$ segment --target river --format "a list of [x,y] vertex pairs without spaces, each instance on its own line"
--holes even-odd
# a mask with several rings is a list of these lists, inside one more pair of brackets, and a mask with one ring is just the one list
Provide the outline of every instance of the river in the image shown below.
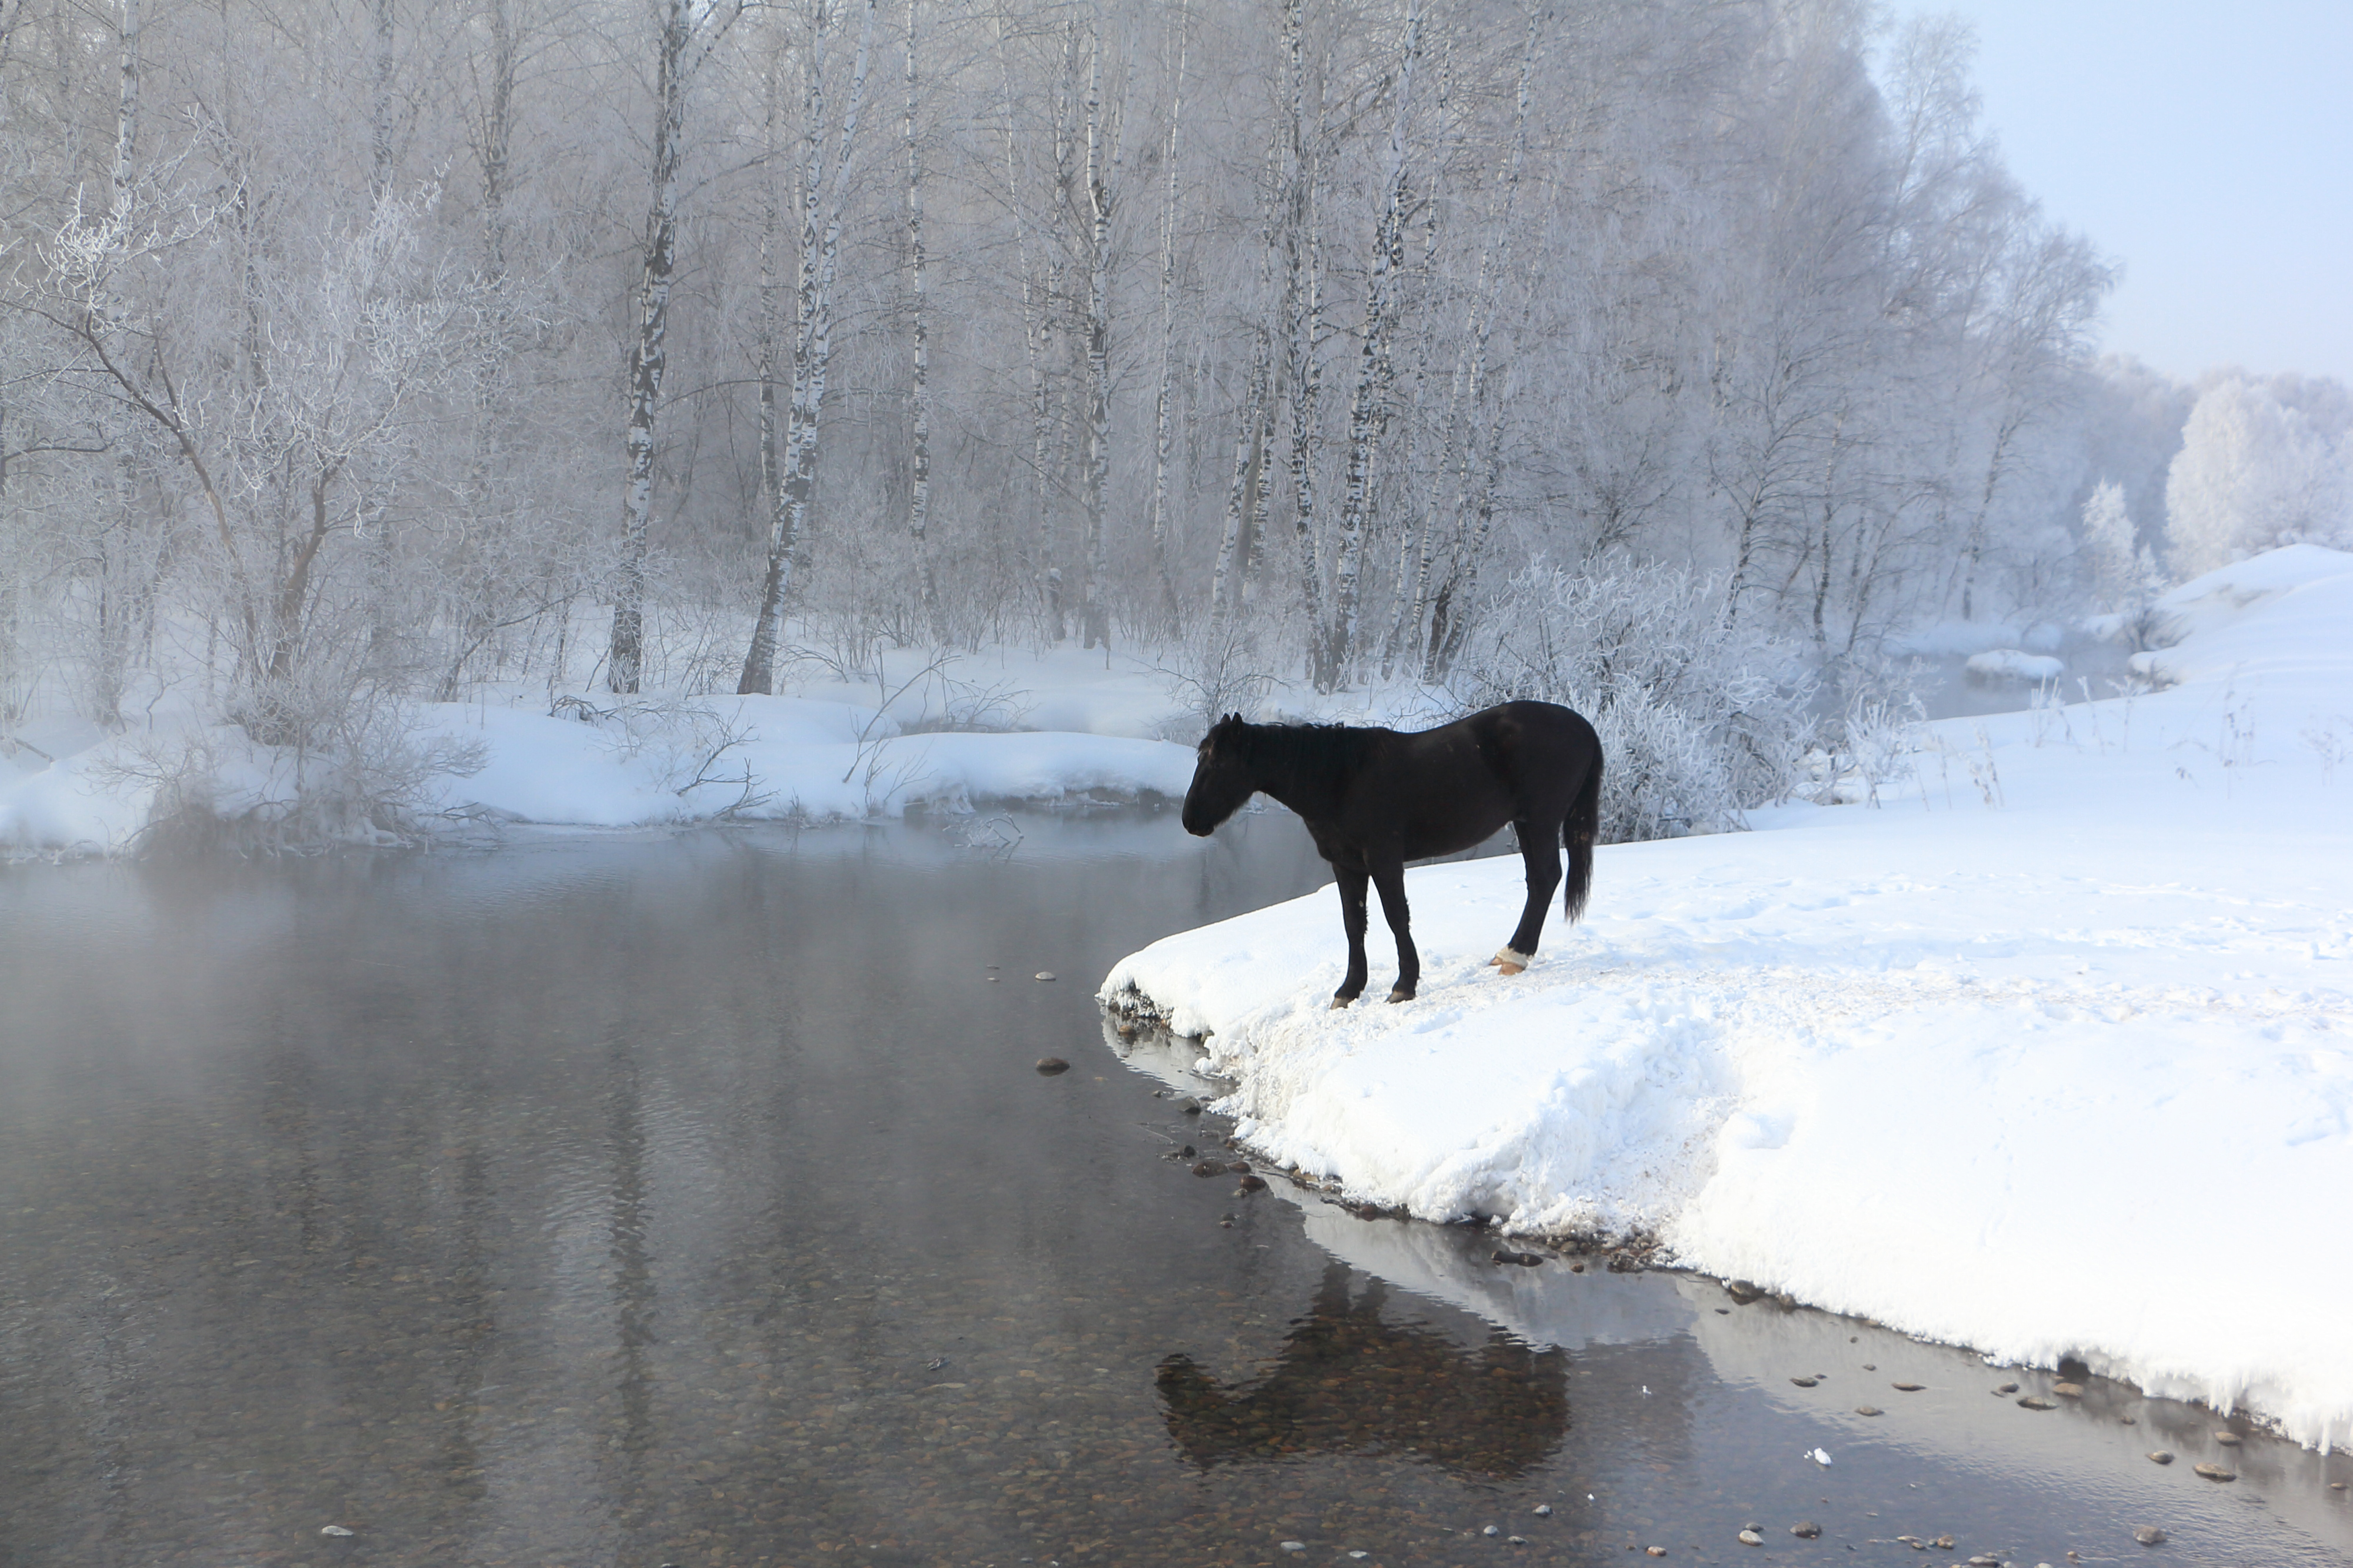
[[1114,959],[1164,933],[1309,890],[1328,879],[1293,818],[1264,811],[1202,844],[1155,813],[627,837],[522,837],[497,851],[261,863],[0,867],[0,1564],[1106,1564],[1535,1563],[1782,1561],[2303,1563],[2353,1562],[2352,1465],[2249,1433],[2232,1447],[2214,1415],[2099,1382],[2031,1414],[1997,1386],[2054,1382],[1684,1275],[1495,1263],[1491,1235],[1351,1215],[1272,1173],[1265,1192],[1191,1173],[1206,1158],[1246,1163],[1213,1114],[1188,1113],[1184,1043],[1120,1040],[1090,994]]

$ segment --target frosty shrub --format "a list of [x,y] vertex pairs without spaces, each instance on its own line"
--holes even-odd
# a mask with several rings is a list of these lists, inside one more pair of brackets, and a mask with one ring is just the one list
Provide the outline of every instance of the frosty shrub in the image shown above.
[[141,854],[205,853],[225,849],[240,854],[308,853],[337,847],[414,847],[448,833],[456,820],[438,804],[438,783],[480,771],[486,758],[481,745],[422,734],[414,708],[393,700],[352,703],[308,745],[271,745],[226,725],[134,741],[95,773],[105,784],[139,788],[148,796],[148,818],[132,847]]
[[1244,621],[1202,617],[1187,624],[1176,645],[1164,653],[1156,669],[1166,680],[1169,695],[1182,709],[1161,722],[1161,738],[1191,744],[1223,715],[1234,711],[1256,720],[1277,680],[1261,651],[1258,629]]
[[1621,842],[1737,827],[1743,810],[1786,797],[1799,781],[1814,725],[1807,711],[1816,683],[1799,646],[1751,626],[1727,623],[1723,583],[1672,566],[1623,564],[1579,575],[1540,562],[1516,574],[1482,618],[1449,679],[1449,693],[1465,710],[1523,698],[1563,703],[1588,716],[1599,734],[1607,756],[1600,823],[1603,841]]

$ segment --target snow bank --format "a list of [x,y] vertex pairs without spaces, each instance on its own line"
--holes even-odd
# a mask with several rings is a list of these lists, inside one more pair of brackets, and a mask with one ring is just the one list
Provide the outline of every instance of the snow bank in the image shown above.
[[1982,682],[2000,682],[2033,684],[2055,680],[2064,673],[2064,662],[2056,657],[2031,654],[2016,648],[2001,648],[1973,655],[1967,659],[1964,666],[1967,675]]
[[[611,709],[618,700],[599,694],[575,700],[565,712],[596,714],[596,721],[497,703],[422,704],[413,710],[407,747],[464,761],[462,771],[428,772],[403,805],[413,814],[604,828],[735,819],[874,820],[920,809],[965,811],[993,803],[1179,796],[1188,785],[1195,758],[1190,747],[1126,736],[1050,732],[906,732],[893,717],[847,701],[779,697],[715,698]],[[185,797],[191,775],[224,817],[285,808],[295,797],[306,762],[284,749],[255,746],[232,728],[206,725],[184,713],[111,736],[87,725],[59,725],[0,761],[0,847],[121,850],[153,819],[169,779]]]
[[[1491,1215],[1513,1231],[1654,1230],[1681,1263],[2005,1359],[2047,1366],[2070,1354],[2157,1393],[2257,1412],[2308,1444],[2353,1437],[2353,768],[2338,768],[2353,733],[2353,556],[2305,546],[2218,572],[2172,596],[2189,634],[2166,654],[2170,691],[1924,728],[1911,778],[1880,786],[1883,808],[1791,806],[1746,834],[1603,848],[1588,923],[1550,931],[1537,966],[1514,979],[1484,968],[1522,900],[1517,858],[1421,868],[1408,879],[1425,971],[1418,1002],[1329,1012],[1344,948],[1333,890],[1164,940],[1113,968],[1100,994],[1203,1036],[1246,1139],[1270,1155],[1431,1220]],[[1376,996],[1388,953],[1376,925]]]

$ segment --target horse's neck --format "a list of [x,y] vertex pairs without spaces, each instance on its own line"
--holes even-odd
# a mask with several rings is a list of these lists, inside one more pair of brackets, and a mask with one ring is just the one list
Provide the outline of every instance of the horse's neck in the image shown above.
[[1267,731],[1261,743],[1258,788],[1305,819],[1314,820],[1336,814],[1343,791],[1343,759],[1329,734],[1278,729]]

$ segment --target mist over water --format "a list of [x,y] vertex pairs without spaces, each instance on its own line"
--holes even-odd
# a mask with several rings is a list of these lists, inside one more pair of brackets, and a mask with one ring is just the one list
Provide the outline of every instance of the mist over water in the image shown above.
[[[1326,875],[1294,821],[1270,811],[1201,843],[1155,815],[519,844],[490,855],[0,868],[0,1563],[630,1563],[1267,1562],[1363,1550],[1373,1563],[1588,1562],[1644,1543],[1707,1558],[1759,1521],[1772,1551],[1844,1560],[1908,1532],[2029,1562],[2132,1552],[2131,1525],[2164,1524],[2174,1561],[2333,1562],[2353,1552],[2342,1461],[2251,1440],[2232,1489],[2182,1475],[2211,1416],[2098,1385],[2082,1406],[2034,1416],[1985,1395],[1996,1376],[1970,1358],[1669,1275],[1496,1267],[1475,1232],[1354,1217],[1286,1186],[1246,1196],[1165,1156],[1187,1145],[1224,1154],[1221,1129],[1108,1048],[1090,992],[1113,959],[1163,933],[1316,888]],[[1930,1385],[1908,1405],[1871,1425],[1845,1412],[1896,1375]],[[2164,1471],[2137,1457],[2162,1437],[2186,1462]]]

